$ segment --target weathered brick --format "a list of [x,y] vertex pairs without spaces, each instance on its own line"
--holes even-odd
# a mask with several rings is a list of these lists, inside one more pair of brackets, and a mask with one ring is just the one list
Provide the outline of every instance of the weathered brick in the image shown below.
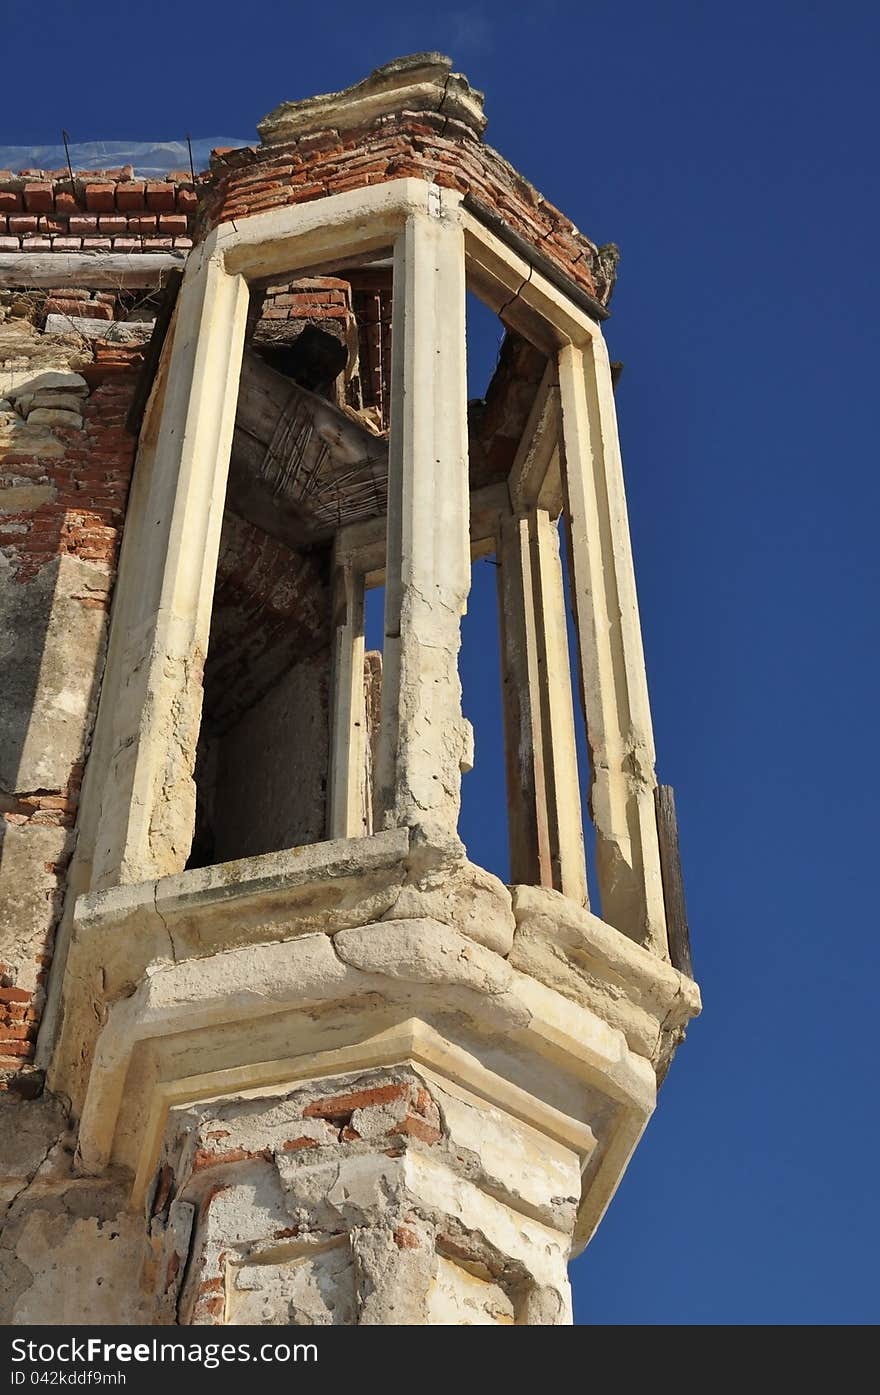
[[242,1148],[235,1148],[222,1152],[215,1152],[204,1149],[197,1149],[193,1157],[191,1172],[195,1174],[209,1167],[226,1165],[243,1161],[249,1161],[259,1158],[269,1159],[270,1155],[270,1150],[249,1151]]
[[54,206],[54,192],[52,183],[47,181],[25,183],[22,191],[23,195],[24,207],[28,212],[40,214],[52,213]]
[[116,193],[116,208],[122,212],[137,212],[146,209],[145,192],[145,181],[134,181],[117,184]]
[[402,1226],[398,1226],[393,1233],[393,1238],[395,1243],[399,1249],[414,1249],[419,1247],[420,1243],[419,1237],[411,1230]]
[[169,215],[164,214],[159,216],[159,231],[164,234],[179,235],[186,235],[188,228],[187,220],[185,216],[177,214]]
[[428,1144],[433,1144],[440,1140],[442,1134],[440,1129],[427,1123],[424,1119],[409,1114],[388,1132],[414,1137]]
[[176,197],[175,186],[169,182],[159,182],[147,181],[145,193],[147,208],[151,211],[173,213],[175,209]]
[[35,1039],[37,1032],[36,1024],[21,1025],[3,1024],[0,1028],[0,1050],[4,1050],[9,1041],[29,1041]]
[[84,191],[85,205],[88,212],[103,213],[111,212],[115,209],[116,189],[116,184],[108,182],[86,184]]
[[367,1108],[373,1105],[380,1105],[404,1098],[408,1095],[409,1087],[405,1084],[391,1084],[382,1086],[368,1087],[358,1091],[323,1098],[312,1102],[303,1111],[303,1117],[317,1117],[333,1119],[349,1115],[356,1109]]

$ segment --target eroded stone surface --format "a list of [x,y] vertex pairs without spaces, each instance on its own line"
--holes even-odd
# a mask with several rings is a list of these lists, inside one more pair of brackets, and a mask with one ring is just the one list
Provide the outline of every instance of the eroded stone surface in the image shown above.
[[[557,1195],[578,1185],[577,1159],[558,1147],[548,1159],[531,1131],[496,1108],[489,1111],[499,1143],[530,1151],[535,1206],[526,1208],[494,1164],[483,1165],[478,1134],[462,1117],[472,1107],[416,1070],[400,1067],[310,1083],[269,1100],[235,1101],[181,1111],[172,1119],[150,1201],[150,1257],[146,1266],[163,1312],[193,1323],[256,1323],[421,1325],[427,1323],[504,1324],[523,1320],[533,1293],[553,1293],[556,1305],[545,1300],[542,1321],[566,1321],[570,1310],[565,1264],[573,1212]],[[184,1234],[189,1264],[181,1287],[180,1247]]]
[[0,1096],[0,1323],[6,1325],[79,1324],[124,1324],[148,1321],[153,1305],[139,1284],[143,1253],[143,1224],[127,1207],[126,1188],[113,1181],[83,1182],[72,1174],[73,1139],[63,1106],[50,1096],[26,1102],[11,1095]]

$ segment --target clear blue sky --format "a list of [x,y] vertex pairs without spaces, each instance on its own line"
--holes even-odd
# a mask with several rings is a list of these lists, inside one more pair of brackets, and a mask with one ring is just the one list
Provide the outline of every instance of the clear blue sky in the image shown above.
[[[595,1242],[573,1270],[580,1323],[861,1322],[878,1320],[877,1094],[877,784],[878,273],[877,72],[880,7],[852,0],[713,4],[679,3],[403,4],[151,3],[145,6],[43,2],[5,7],[0,144],[55,142],[63,125],[79,140],[253,133],[256,121],[280,100],[341,87],[399,53],[439,47],[488,94],[489,139],[596,241],[618,241],[623,255],[607,338],[625,368],[618,401],[661,778],[677,789],[695,960],[706,1006],[662,1089],[659,1110]],[[464,676],[478,728],[483,711],[473,668],[490,610],[482,583],[470,618]],[[498,854],[490,835],[475,829],[470,851],[490,863]]]

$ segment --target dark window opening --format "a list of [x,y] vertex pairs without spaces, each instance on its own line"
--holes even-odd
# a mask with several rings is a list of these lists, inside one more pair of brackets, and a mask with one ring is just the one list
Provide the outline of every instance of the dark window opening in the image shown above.
[[[275,281],[252,289],[218,559],[196,765],[197,811],[189,868],[315,843],[326,838],[334,627],[333,545],[340,527],[385,515],[387,506],[386,353],[390,338],[390,266],[355,272]],[[377,707],[382,675],[374,673],[367,708]],[[364,367],[378,325],[378,358]],[[358,276],[378,283],[374,292],[352,285]],[[359,322],[355,302],[364,314],[376,312],[376,323]]]

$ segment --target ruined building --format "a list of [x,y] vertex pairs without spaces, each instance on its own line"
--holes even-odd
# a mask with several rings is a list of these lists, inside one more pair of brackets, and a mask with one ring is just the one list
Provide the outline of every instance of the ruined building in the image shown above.
[[[654,1108],[658,1083],[700,1002],[689,964],[670,797],[658,790],[609,364],[602,333],[616,265],[485,142],[482,97],[437,54],[396,61],[345,92],[281,105],[261,122],[258,145],[215,152],[207,174],[144,181],[132,169],[0,175],[0,829],[0,1013],[2,1321],[186,1324],[557,1324],[572,1320],[566,1264],[593,1235]],[[509,825],[510,886],[471,861],[458,835],[462,776],[481,755],[463,713],[457,660],[474,559],[492,555],[497,567],[508,795],[483,816]],[[505,337],[484,398],[466,400],[466,289],[496,313]],[[365,592],[385,586],[382,652],[364,652]],[[586,720],[590,808],[581,809],[577,729]]]

